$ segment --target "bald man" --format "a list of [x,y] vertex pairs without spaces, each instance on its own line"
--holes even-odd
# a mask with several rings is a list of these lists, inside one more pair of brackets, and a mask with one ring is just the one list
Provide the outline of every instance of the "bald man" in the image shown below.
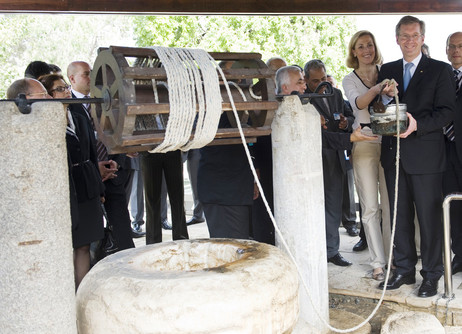
[[271,70],[276,71],[280,68],[286,66],[287,66],[287,64],[286,62],[283,58],[279,57],[273,57],[269,59],[268,59],[266,63],[266,64]]
[[[124,154],[108,155],[106,150],[101,154],[101,144],[97,143],[98,157],[98,164],[105,188],[105,207],[109,221],[113,227],[113,231],[119,250],[133,248],[134,244],[132,238],[131,219],[128,211],[128,207],[124,185],[128,182],[130,175],[130,159]],[[67,74],[72,87],[72,98],[82,98],[89,97],[90,92],[91,74],[91,66],[87,63],[83,61],[74,61],[68,65]],[[71,113],[82,115],[86,118],[90,125],[90,128],[94,128],[90,110],[91,105],[86,102],[81,104],[70,104],[69,108]]]
[[13,99],[17,98],[21,94],[25,94],[27,99],[50,99],[52,98],[47,92],[45,88],[38,80],[29,78],[20,79],[15,81],[11,84],[7,90],[7,99]]

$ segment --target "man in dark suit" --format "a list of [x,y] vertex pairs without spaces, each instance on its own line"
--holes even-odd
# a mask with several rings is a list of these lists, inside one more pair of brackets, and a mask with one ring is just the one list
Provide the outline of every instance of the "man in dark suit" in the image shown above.
[[[105,149],[101,153],[102,146],[97,143],[98,157],[98,165],[105,187],[105,206],[109,220],[113,227],[113,233],[120,251],[121,250],[135,247],[131,237],[132,233],[130,219],[124,186],[129,176],[130,160],[125,154],[109,155]],[[67,74],[72,86],[72,98],[83,98],[89,96],[90,92],[90,78],[91,68],[88,63],[81,61],[77,61],[70,63],[67,69]],[[83,115],[89,121],[90,128],[95,128],[91,119],[90,108],[90,104],[70,104],[71,113]]]
[[[328,261],[339,266],[348,266],[352,263],[343,258],[339,251],[340,238],[338,229],[342,220],[342,209],[343,187],[346,170],[344,151],[343,150],[327,148],[323,146],[322,153],[325,204],[327,253]],[[334,96],[330,97],[313,99],[312,103],[320,114],[326,121],[326,127],[323,131],[340,133],[351,132],[351,128],[354,120],[354,116],[350,107],[346,105],[340,90],[333,88],[334,92]],[[304,70],[305,74],[305,79],[307,86],[306,93],[313,93],[321,82],[327,81],[326,69],[324,63],[320,60],[311,60],[305,64]]]
[[[393,253],[396,269],[387,286],[388,289],[398,289],[402,284],[415,284],[415,268],[417,257],[414,236],[414,205],[416,210],[421,232],[422,282],[418,293],[418,297],[428,297],[436,294],[439,279],[443,273],[442,258],[442,190],[443,172],[446,166],[445,141],[442,129],[452,120],[455,106],[454,82],[451,69],[447,64],[428,58],[421,53],[421,47],[424,42],[425,28],[424,22],[415,17],[405,15],[396,26],[396,40],[402,51],[403,59],[383,65],[379,73],[378,82],[387,79],[395,79],[398,84],[399,101],[407,105],[409,125],[406,131],[400,135],[401,144],[399,166],[398,200],[396,228]],[[381,161],[385,172],[390,202],[394,204],[395,176],[395,162],[397,139],[393,136],[383,136],[382,141]],[[384,282],[378,286],[383,287]]]
[[[448,59],[451,63],[456,83],[456,110],[453,123],[445,128],[446,154],[447,152],[447,166],[443,178],[443,190],[445,196],[451,193],[458,192],[462,192],[462,93],[461,89],[462,69],[462,32],[455,32],[448,37],[446,47],[446,52]],[[462,271],[462,201],[454,201],[451,204],[450,218],[451,216],[451,227],[452,249],[455,255],[452,262],[452,273],[454,274]]]

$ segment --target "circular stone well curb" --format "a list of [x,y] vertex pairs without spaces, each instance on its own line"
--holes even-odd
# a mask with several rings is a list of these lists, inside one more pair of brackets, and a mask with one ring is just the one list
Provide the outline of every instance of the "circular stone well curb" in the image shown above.
[[295,266],[279,249],[273,246],[248,240],[222,239],[203,239],[168,242],[122,251],[100,261],[86,276],[79,287],[76,298],[78,330],[80,334],[121,333],[289,333],[296,323],[299,311],[298,292],[298,277]]

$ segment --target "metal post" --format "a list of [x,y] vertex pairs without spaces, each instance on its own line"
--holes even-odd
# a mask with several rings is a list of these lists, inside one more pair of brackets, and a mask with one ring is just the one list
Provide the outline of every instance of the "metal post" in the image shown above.
[[462,200],[462,193],[454,193],[446,196],[443,202],[443,208],[444,230],[444,247],[443,251],[444,257],[443,259],[444,263],[444,276],[445,292],[442,298],[453,298],[453,287],[451,261],[451,249],[450,220],[450,202],[453,200]]

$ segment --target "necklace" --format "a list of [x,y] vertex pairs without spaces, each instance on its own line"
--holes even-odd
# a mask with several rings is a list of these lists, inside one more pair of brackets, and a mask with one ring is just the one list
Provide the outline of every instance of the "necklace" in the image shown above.
[[375,85],[377,80],[378,74],[376,70],[375,69],[373,74],[372,72],[372,76],[370,73],[363,73],[358,70],[357,69],[357,73],[361,80],[370,84],[371,85]]

